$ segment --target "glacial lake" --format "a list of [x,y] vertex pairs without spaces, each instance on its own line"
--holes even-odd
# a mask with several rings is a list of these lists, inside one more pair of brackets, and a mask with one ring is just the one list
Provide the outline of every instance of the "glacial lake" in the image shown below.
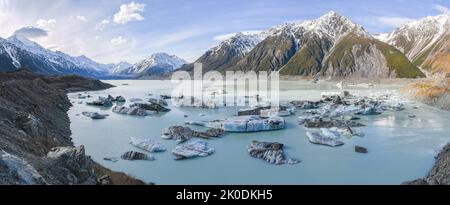
[[[87,154],[101,164],[115,171],[120,171],[148,182],[159,184],[281,184],[397,184],[425,176],[434,163],[434,156],[450,139],[450,113],[420,103],[404,100],[406,109],[402,111],[385,111],[382,115],[362,116],[361,122],[367,126],[360,128],[365,133],[364,137],[343,138],[345,145],[335,148],[312,144],[308,140],[306,134],[307,129],[302,125],[298,125],[297,118],[303,111],[298,109],[296,114],[285,118],[287,126],[284,130],[250,133],[228,133],[218,138],[207,140],[210,146],[216,150],[212,156],[176,161],[170,151],[178,144],[174,140],[165,140],[160,137],[164,128],[175,125],[184,125],[185,120],[212,120],[235,116],[239,107],[229,107],[217,109],[183,108],[174,107],[169,103],[170,112],[158,115],[143,117],[130,116],[113,113],[111,108],[105,109],[86,105],[85,102],[91,101],[99,96],[123,96],[128,100],[132,98],[148,99],[149,94],[170,94],[176,85],[166,81],[113,80],[105,82],[118,86],[107,90],[88,92],[94,98],[86,99],[75,99],[76,93],[70,93],[69,98],[74,103],[69,112],[73,140],[76,145],[85,145]],[[340,92],[335,83],[323,82],[316,84],[306,81],[282,81],[280,85],[280,99],[285,100],[318,100],[323,92]],[[271,165],[260,159],[250,157],[246,149],[253,140],[284,143],[287,157],[301,159],[301,163],[293,165]],[[102,160],[106,157],[116,157],[120,159],[120,155],[129,150],[141,151],[129,144],[129,137],[150,138],[163,144],[167,148],[166,152],[151,154],[157,159],[153,161],[129,161],[121,160],[114,162]],[[344,86],[351,93],[361,95],[380,92],[400,94],[400,85],[376,85],[372,87]],[[110,115],[105,120],[92,120],[82,115],[83,111],[97,112]],[[370,153],[361,154],[354,151],[355,144],[366,147]],[[205,128],[189,125],[196,130],[205,130]],[[408,118],[409,114],[415,114],[416,118]],[[418,109],[412,108],[419,105]]]

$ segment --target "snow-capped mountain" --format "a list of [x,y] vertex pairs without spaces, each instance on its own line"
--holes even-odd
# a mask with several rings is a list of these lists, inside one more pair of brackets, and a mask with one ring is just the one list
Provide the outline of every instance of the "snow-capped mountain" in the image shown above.
[[288,35],[296,37],[301,37],[307,33],[313,33],[321,38],[328,38],[334,42],[343,36],[351,32],[359,35],[368,36],[367,32],[363,28],[363,27],[352,22],[348,19],[333,11],[331,11],[317,19],[307,21],[299,22],[291,22],[275,26],[265,32],[268,36],[281,35]]
[[120,73],[128,69],[133,66],[133,65],[127,62],[123,61],[117,64],[113,65],[110,70],[112,74],[113,73]]
[[156,53],[138,63],[137,63],[130,67],[123,69],[117,69],[118,72],[114,72],[115,74],[126,75],[136,75],[134,76],[143,75],[157,75],[167,73],[175,70],[179,68],[184,64],[186,64],[186,61],[174,55],[170,55],[166,53]]
[[74,57],[58,51],[52,51],[44,48],[38,44],[22,36],[15,35],[5,39],[0,39],[0,47],[1,71],[11,71],[19,69],[21,67],[26,67],[35,72],[43,74],[76,74],[84,76],[100,78],[109,74],[110,65],[102,64],[97,63],[85,56]]
[[197,60],[193,63],[184,65],[180,70],[184,70],[191,71],[194,67],[194,63],[202,63],[202,68],[204,72],[212,70],[223,70],[235,64],[239,61],[268,35],[265,33],[257,33],[239,32],[229,38],[224,40],[217,46],[210,49]]
[[238,32],[233,36],[221,42],[220,45],[210,49],[212,55],[220,55],[224,50],[231,51],[237,55],[244,55],[251,51],[252,49],[266,37],[266,33],[252,33]]
[[407,24],[396,29],[383,40],[387,43],[394,46],[403,52],[415,64],[422,67],[424,69],[435,72],[438,71],[445,71],[450,74],[450,15],[440,15],[436,16],[430,16]]
[[[333,77],[410,77],[423,76],[419,69],[415,66],[399,51],[395,48],[375,39],[365,31],[363,27],[354,23],[335,12],[331,11],[317,19],[303,22],[291,22],[275,26],[267,30],[252,36],[239,33],[235,36],[224,41],[219,45],[209,50],[195,62],[203,64],[203,71],[215,70],[220,71],[232,70],[253,71],[278,71],[284,75],[328,76]],[[187,64],[180,69],[192,71],[194,64]]]

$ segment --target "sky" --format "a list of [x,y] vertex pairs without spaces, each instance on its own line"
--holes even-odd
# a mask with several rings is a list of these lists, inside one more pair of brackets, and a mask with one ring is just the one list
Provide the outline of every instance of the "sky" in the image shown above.
[[450,14],[450,0],[264,0],[94,0],[0,0],[0,37],[6,38],[14,34],[22,34],[37,42],[43,46],[52,50],[59,50],[74,56],[85,55],[94,60],[103,63],[117,63],[121,61],[137,62],[156,52],[165,52],[179,56],[190,62],[194,61],[210,48],[218,45],[220,41],[234,33],[241,31],[260,31],[285,22],[300,21],[315,19],[331,10],[335,11],[356,23],[362,25],[369,33],[386,33],[405,23],[427,16],[432,16],[442,14]]

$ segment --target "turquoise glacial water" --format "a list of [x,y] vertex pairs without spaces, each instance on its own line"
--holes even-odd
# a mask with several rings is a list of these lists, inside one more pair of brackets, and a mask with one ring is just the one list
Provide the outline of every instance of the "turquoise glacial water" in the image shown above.
[[[96,161],[112,170],[124,172],[147,182],[153,182],[157,184],[399,184],[407,180],[423,177],[433,165],[435,155],[444,144],[450,142],[450,113],[418,103],[405,101],[406,110],[397,112],[387,111],[377,116],[365,116],[360,120],[367,126],[360,128],[366,136],[344,139],[345,145],[335,148],[311,144],[307,141],[306,133],[307,129],[297,123],[297,117],[303,112],[299,110],[295,116],[286,117],[287,126],[285,130],[251,133],[229,133],[219,138],[207,141],[216,151],[213,155],[206,157],[179,161],[175,161],[170,151],[176,146],[176,142],[160,138],[163,129],[173,125],[183,125],[185,120],[211,120],[235,115],[239,108],[231,107],[217,109],[179,108],[168,105],[173,110],[165,114],[143,117],[138,117],[115,114],[110,110],[85,105],[86,100],[71,98],[74,105],[69,112],[73,140],[76,145],[85,145],[87,152]],[[169,94],[176,85],[166,81],[143,81],[122,80],[118,81],[104,81],[118,86],[107,90],[87,92],[93,96],[121,95],[128,99],[133,97],[148,98],[148,93],[159,94]],[[279,142],[285,144],[285,151],[288,157],[302,159],[301,163],[294,165],[272,165],[261,160],[250,157],[246,148],[253,140]],[[340,92],[333,83],[322,82],[318,85],[305,81],[283,81],[280,85],[280,98],[284,100],[319,99],[322,92]],[[153,154],[155,161],[128,161],[120,160],[116,162],[104,161],[103,157],[118,157],[125,152],[131,150],[140,151],[128,143],[129,137],[152,138],[169,148],[166,152]],[[399,85],[376,85],[370,88],[344,86],[352,93],[363,95],[378,92],[399,93]],[[84,111],[98,112],[111,115],[104,120],[92,120],[80,114]],[[354,153],[354,145],[360,145],[368,148],[369,154]],[[189,126],[199,131],[205,129],[197,126]],[[417,118],[409,119],[408,114],[415,114]],[[69,97],[76,96],[72,92]],[[411,108],[419,105],[419,109]]]

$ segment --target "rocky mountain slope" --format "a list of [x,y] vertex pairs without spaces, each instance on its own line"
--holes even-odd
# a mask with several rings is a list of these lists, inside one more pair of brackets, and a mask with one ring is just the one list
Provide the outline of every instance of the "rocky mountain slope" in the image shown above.
[[203,63],[203,71],[207,72],[211,70],[223,71],[228,68],[234,65],[244,58],[244,56],[248,53],[258,44],[265,38],[265,34],[259,34],[245,33],[239,32],[230,38],[225,40],[219,45],[209,50],[197,60],[194,63],[185,65],[179,70],[192,71],[195,63]]
[[384,38],[382,40],[404,52],[409,59],[416,65],[432,73],[440,72],[438,73],[450,74],[450,15],[440,15],[434,16],[426,17],[417,21],[411,22],[398,28]]
[[412,181],[406,182],[403,184],[408,185],[450,185],[450,144],[447,144],[440,152],[436,157],[436,161],[433,167],[428,174],[428,175],[421,179],[419,179]]
[[[242,52],[236,55],[233,48],[237,46],[225,47],[221,45],[234,40],[232,39],[224,42],[217,48],[227,48],[219,50],[221,55],[212,55],[214,48],[206,53],[195,62],[203,63],[204,71],[213,70],[224,71],[228,70],[255,71],[278,71],[283,75],[317,76],[337,78],[342,77],[378,77],[382,78],[391,77],[410,78],[421,77],[425,75],[397,49],[372,37],[361,26],[332,11],[313,21],[306,21],[299,23],[288,23],[276,26],[258,35],[260,42],[252,41],[257,45],[247,47],[246,52]],[[192,64],[190,69],[185,66],[185,70],[192,70]]]
[[71,140],[70,121],[67,112],[71,105],[66,95],[67,91],[76,91],[102,89],[111,87],[110,85],[102,83],[100,81],[73,76],[57,77],[46,77],[21,70],[13,73],[0,73],[0,178],[0,184],[96,184],[121,183],[120,179],[127,179],[127,183],[144,184],[140,181],[130,178],[123,174],[111,172],[92,161],[85,153],[84,146],[74,147]]

